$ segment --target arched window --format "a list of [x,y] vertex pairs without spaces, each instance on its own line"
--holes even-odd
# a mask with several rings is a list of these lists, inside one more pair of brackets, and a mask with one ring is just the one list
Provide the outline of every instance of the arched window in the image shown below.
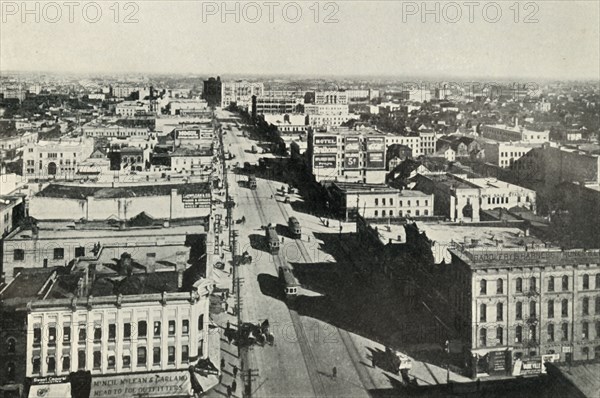
[[496,284],[497,290],[497,294],[503,294],[503,279],[499,278],[498,280],[497,278]]
[[595,279],[595,289],[600,289],[600,273],[598,274],[596,274]]
[[564,291],[568,291],[569,288],[568,284],[569,286],[568,280],[570,279],[566,275],[562,277],[562,290]]
[[583,322],[582,325],[582,339],[587,340],[589,339],[589,323],[587,322]]
[[548,324],[547,329],[547,334],[548,340],[549,342],[553,342],[555,338],[554,335],[555,337],[554,325],[552,324]]
[[582,283],[582,289],[584,290],[588,290],[589,288],[589,276],[588,274],[584,274],[583,276]]
[[487,329],[483,328],[481,329],[480,330],[480,346],[485,347],[487,344]]
[[522,302],[516,302],[515,307],[515,318],[518,320],[522,319]]
[[536,291],[536,278],[534,277],[530,277],[529,282],[529,290],[532,291]]
[[517,343],[521,343],[522,341],[522,326],[518,325],[515,329],[515,342]]
[[548,280],[548,290],[549,292],[553,292],[554,290],[554,277],[552,276],[550,276]]
[[497,327],[496,332],[496,337],[498,344],[499,345],[503,345],[503,328],[501,327]]
[[529,306],[529,314],[531,318],[536,317],[536,308],[537,304],[536,301],[530,301]]
[[531,341],[536,341],[537,339],[536,333],[537,331],[536,325],[529,325],[528,336],[528,340]]
[[568,331],[569,327],[568,323],[563,323],[561,326],[562,335],[561,338],[563,341],[567,341],[568,339]]
[[589,299],[588,297],[584,297],[582,300],[582,315],[587,316],[585,315],[589,315]]
[[516,292],[522,292],[522,278],[518,277],[515,282],[515,286]]
[[547,305],[547,317],[549,318],[553,318],[554,316],[554,301],[552,300],[548,300]]
[[561,302],[561,316],[564,317],[568,317],[568,299],[563,299]]
[[487,320],[487,308],[486,304],[480,304],[480,321],[482,322],[486,322]]
[[485,279],[481,279],[483,280],[480,280],[480,294],[485,295],[487,292],[487,281]]
[[496,313],[497,317],[497,321],[502,321],[503,319],[503,303],[499,302],[501,303],[497,303]]
[[595,299],[595,313],[596,315],[600,315],[600,296],[597,296]]
[[7,377],[8,381],[13,382],[15,381],[15,364],[12,362],[8,362],[7,365]]

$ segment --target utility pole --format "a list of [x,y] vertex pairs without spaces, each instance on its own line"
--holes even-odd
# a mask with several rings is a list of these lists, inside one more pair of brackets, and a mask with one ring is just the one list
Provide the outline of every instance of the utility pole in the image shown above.
[[252,382],[259,377],[259,373],[258,369],[253,369],[249,368],[246,372],[242,373],[242,376],[244,380],[245,384],[245,386],[244,391],[242,396],[245,398],[250,398],[252,395]]

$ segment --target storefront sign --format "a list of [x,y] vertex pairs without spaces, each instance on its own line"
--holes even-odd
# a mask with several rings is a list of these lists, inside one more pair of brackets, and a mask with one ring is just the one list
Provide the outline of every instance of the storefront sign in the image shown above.
[[367,168],[372,169],[381,169],[385,168],[384,153],[378,153],[371,152],[367,153]]
[[210,207],[210,194],[202,193],[197,193],[193,194],[186,194],[182,195],[182,201],[184,204],[184,208],[206,208]]
[[32,384],[35,385],[58,384],[61,383],[67,383],[68,381],[68,376],[62,376],[60,377],[47,377],[33,378],[32,380]]
[[508,351],[493,351],[488,353],[488,365],[490,374],[503,374],[507,372],[507,365]]
[[337,137],[335,136],[315,136],[314,139],[314,145],[317,146],[337,146]]
[[522,362],[521,375],[526,375],[537,374],[541,373],[542,365],[541,361],[539,360],[523,360]]
[[148,398],[159,397],[178,397],[191,395],[192,389],[189,370],[181,371],[153,373],[146,373],[93,378],[91,387],[90,398],[109,398],[113,397],[118,398],[124,397],[141,396]]
[[199,131],[197,130],[180,130],[176,132],[179,139],[195,139],[199,138]]
[[358,169],[359,167],[359,157],[357,156],[346,156],[344,160],[344,167],[347,169]]
[[322,155],[320,156],[315,156],[314,159],[314,167],[319,168],[336,168],[336,157],[335,155],[331,156]]
[[513,252],[507,251],[503,252],[499,251],[490,251],[482,254],[472,253],[474,263],[475,262],[495,262],[499,261],[506,262],[524,261],[545,260],[557,260],[571,258],[580,258],[585,259],[598,260],[599,256],[598,252],[568,251],[561,252],[559,251],[531,251]]

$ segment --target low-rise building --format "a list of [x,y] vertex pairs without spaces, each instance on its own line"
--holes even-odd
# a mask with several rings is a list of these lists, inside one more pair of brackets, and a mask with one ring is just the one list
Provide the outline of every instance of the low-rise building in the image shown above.
[[146,101],[125,101],[118,104],[115,109],[115,112],[117,115],[131,117],[142,114],[146,114],[150,112],[150,103]]
[[91,138],[82,137],[77,139],[62,139],[54,141],[40,141],[36,143],[31,143],[26,145],[23,150],[23,176],[29,178],[35,178],[46,179],[50,178],[63,179],[73,178],[77,170],[78,163],[87,159],[92,153],[94,149],[94,140]]

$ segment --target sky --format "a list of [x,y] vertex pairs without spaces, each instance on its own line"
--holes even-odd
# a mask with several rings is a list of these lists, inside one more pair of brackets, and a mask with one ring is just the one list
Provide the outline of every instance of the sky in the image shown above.
[[253,2],[191,1],[74,1],[75,6],[65,6],[63,2],[28,2],[25,10],[21,1],[0,1],[0,71],[31,71],[105,73],[129,72],[216,75],[239,74],[275,75],[279,74],[378,76],[462,77],[564,79],[600,79],[600,1],[473,1],[469,7],[465,1],[447,2],[427,1],[340,1],[332,2],[300,1]]

